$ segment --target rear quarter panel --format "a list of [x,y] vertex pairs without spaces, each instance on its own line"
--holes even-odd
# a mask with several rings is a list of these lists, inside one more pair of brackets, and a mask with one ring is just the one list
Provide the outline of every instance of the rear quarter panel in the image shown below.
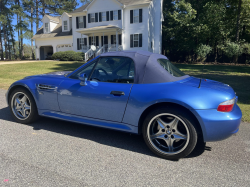
[[131,125],[138,126],[138,124],[140,117],[145,110],[152,105],[158,103],[169,102],[178,104],[183,106],[190,110],[197,117],[199,121],[201,120],[195,110],[217,109],[218,105],[223,102],[230,99],[234,98],[236,96],[229,93],[204,87],[200,88],[183,84],[179,81],[175,82],[166,83],[150,84],[134,84],[132,89],[128,103],[123,120],[123,122]]

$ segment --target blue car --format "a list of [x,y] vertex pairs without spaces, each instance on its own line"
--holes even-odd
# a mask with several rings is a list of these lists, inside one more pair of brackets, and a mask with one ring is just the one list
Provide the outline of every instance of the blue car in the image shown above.
[[219,141],[227,138],[238,131],[242,116],[241,110],[236,103],[238,98],[232,88],[228,85],[218,82],[206,79],[200,79],[186,75],[173,65],[165,56],[142,51],[123,51],[121,52],[111,52],[103,54],[88,62],[72,72],[57,72],[27,77],[12,84],[7,92],[6,97],[12,115],[17,122],[26,124],[34,122],[41,116],[100,127],[138,134],[142,134],[147,145],[152,152],[161,157],[167,159],[177,159],[185,157],[193,151],[198,142],[204,142]]

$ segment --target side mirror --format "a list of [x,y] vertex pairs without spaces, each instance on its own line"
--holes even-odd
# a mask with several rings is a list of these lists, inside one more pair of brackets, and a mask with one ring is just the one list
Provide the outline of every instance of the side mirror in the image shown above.
[[86,86],[87,85],[86,80],[87,82],[87,75],[84,73],[83,73],[79,76],[79,80],[81,80],[80,85],[82,86]]

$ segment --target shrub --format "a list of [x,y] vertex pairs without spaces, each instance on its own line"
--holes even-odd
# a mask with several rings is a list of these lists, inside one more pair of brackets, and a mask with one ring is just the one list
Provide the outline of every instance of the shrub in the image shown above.
[[24,54],[23,59],[30,59],[30,55],[28,54]]
[[57,59],[61,60],[62,61],[80,61],[84,60],[84,53],[80,52],[70,51],[60,51],[62,52],[57,52],[52,55],[52,59],[56,60]]
[[199,59],[200,57],[201,61],[207,60],[206,59],[207,55],[212,51],[212,49],[209,45],[205,45],[201,44],[196,48],[196,53]]

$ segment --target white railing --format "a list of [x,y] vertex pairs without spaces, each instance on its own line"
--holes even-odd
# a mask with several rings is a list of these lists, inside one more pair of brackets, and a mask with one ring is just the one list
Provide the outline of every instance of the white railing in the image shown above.
[[91,49],[89,49],[85,54],[85,60],[86,62],[94,55],[94,51]]
[[[88,50],[85,54],[85,61],[88,61],[92,56],[96,56],[95,57],[107,52],[116,51],[117,51],[117,47],[116,44],[107,44],[103,45],[103,46],[99,48],[100,47],[97,47],[97,51],[95,52],[91,49]],[[118,46],[118,51],[123,51],[123,46],[121,45]]]

